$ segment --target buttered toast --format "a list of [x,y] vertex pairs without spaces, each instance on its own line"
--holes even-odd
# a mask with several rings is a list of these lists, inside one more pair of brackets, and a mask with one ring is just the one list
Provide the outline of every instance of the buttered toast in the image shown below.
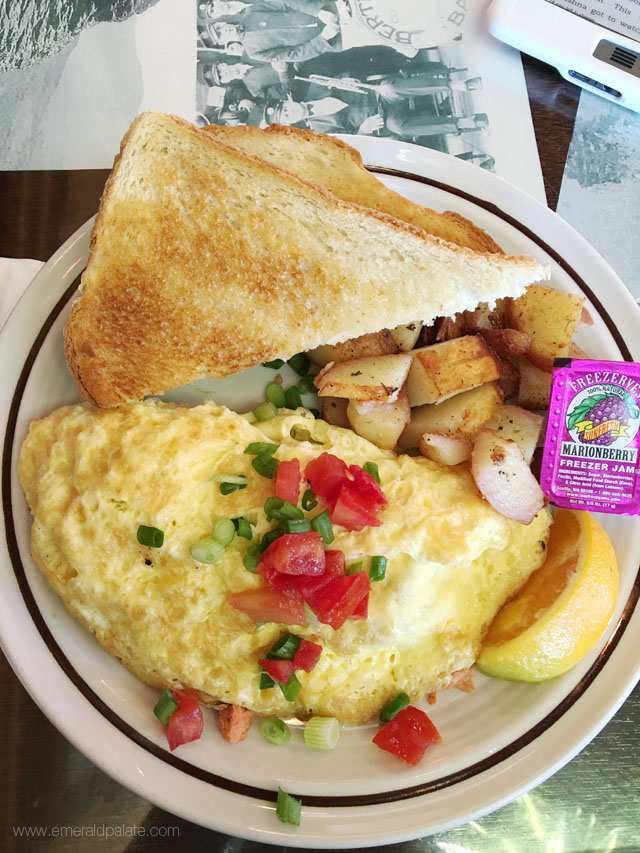
[[91,238],[90,257],[82,278],[80,298],[73,305],[64,332],[68,364],[84,397],[104,408],[167,390],[205,376],[223,377],[268,360],[421,319],[427,322],[506,296],[519,296],[527,285],[549,275],[534,258],[476,252],[445,241],[386,214],[343,201],[326,190],[203,132],[182,119],[149,111],[136,118],[124,138],[103,195]]
[[342,200],[372,208],[414,225],[428,233],[459,246],[482,252],[501,252],[500,246],[485,232],[469,220],[452,211],[440,213],[412,202],[388,188],[364,167],[360,153],[334,136],[297,128],[272,125],[263,130],[253,126],[232,126],[210,125],[202,129],[203,133],[211,134],[249,153],[259,156],[276,166],[287,169],[301,177],[327,189]]

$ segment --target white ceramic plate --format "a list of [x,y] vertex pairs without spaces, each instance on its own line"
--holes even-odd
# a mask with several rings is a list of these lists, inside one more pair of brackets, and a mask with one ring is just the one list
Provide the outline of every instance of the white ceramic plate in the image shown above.
[[[639,673],[640,614],[636,610],[640,538],[637,520],[612,516],[601,517],[615,545],[622,573],[619,606],[602,644],[579,666],[560,679],[536,687],[478,678],[475,693],[443,692],[429,713],[444,738],[417,768],[410,768],[370,744],[375,725],[345,731],[337,750],[326,754],[311,753],[296,736],[287,748],[277,750],[265,742],[254,727],[245,743],[232,747],[221,739],[210,711],[202,740],[169,754],[162,728],[151,713],[158,694],[131,676],[71,617],[36,569],[29,555],[30,518],[15,472],[16,457],[30,420],[79,398],[63,357],[62,329],[87,253],[91,222],[85,225],[51,258],[24,295],[0,337],[0,362],[3,372],[0,406],[4,443],[2,494],[6,539],[0,542],[0,623],[3,649],[29,693],[63,734],[107,773],[163,808],[218,831],[276,844],[327,848],[364,847],[425,836],[481,816],[542,781],[583,748],[615,712],[635,684]],[[580,332],[577,340],[594,358],[640,358],[637,340],[640,312],[623,285],[591,247],[558,217],[504,181],[449,156],[388,140],[360,138],[351,141],[387,184],[413,200],[435,208],[459,210],[489,232],[506,250],[531,254],[553,268],[553,286],[585,294],[596,325]],[[268,371],[258,366],[239,377],[205,384],[173,398],[197,401],[204,386],[219,402],[245,407],[260,400]],[[297,829],[280,824],[273,811],[277,786],[303,798],[302,825]]]

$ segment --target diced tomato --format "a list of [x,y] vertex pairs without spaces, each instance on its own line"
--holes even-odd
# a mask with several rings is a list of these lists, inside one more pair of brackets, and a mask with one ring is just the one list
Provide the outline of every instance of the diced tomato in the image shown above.
[[369,590],[368,589],[355,609],[350,618],[355,620],[358,619],[366,619],[368,615]]
[[312,606],[318,593],[327,586],[330,585],[335,576],[326,574],[318,577],[302,577],[296,578],[296,589],[307,603]]
[[199,739],[202,734],[204,725],[202,711],[200,707],[197,692],[191,689],[180,691],[172,691],[175,699],[178,703],[178,707],[170,716],[167,724],[166,733],[169,746],[172,751],[182,744]]
[[441,740],[439,733],[431,721],[425,713],[416,707],[409,705],[400,712],[380,729],[373,739],[374,743],[381,748],[395,755],[410,765],[416,765],[422,758],[427,748]]
[[327,550],[325,553],[325,574],[342,575],[346,574],[346,559],[344,553],[339,550]]
[[325,553],[321,534],[311,531],[302,533],[284,534],[273,542],[263,553],[261,557],[258,572],[266,577],[270,568],[285,574],[315,576],[325,572]]
[[294,655],[293,662],[294,670],[301,669],[307,672],[311,672],[315,667],[322,652],[322,646],[307,640],[303,639]]
[[355,465],[351,465],[348,470],[353,479],[351,487],[363,500],[368,505],[377,508],[387,503],[386,496],[372,475],[364,471],[361,466]]
[[271,678],[287,686],[294,672],[295,667],[293,662],[288,660],[279,660],[261,659],[259,662]]
[[359,531],[368,526],[380,526],[380,522],[375,513],[375,509],[368,506],[366,502],[348,483],[341,487],[330,514],[332,523],[340,525],[351,531]]
[[347,465],[343,460],[332,454],[325,452],[306,466],[305,477],[310,483],[313,490],[317,495],[331,502],[335,499],[342,485],[347,480]]
[[287,592],[267,587],[251,589],[231,594],[227,598],[228,603],[236,609],[247,614],[257,622],[276,622],[288,625],[303,625],[307,623],[302,596],[297,592],[292,590]]
[[347,576],[329,576],[330,582],[319,588],[311,595],[304,595],[305,599],[320,621],[329,625],[336,630],[343,625],[346,620],[351,617],[369,588],[369,581],[368,574],[364,571],[355,575]]
[[275,493],[277,497],[297,506],[299,492],[300,480],[300,461],[296,458],[288,461],[280,461],[278,465],[276,479]]

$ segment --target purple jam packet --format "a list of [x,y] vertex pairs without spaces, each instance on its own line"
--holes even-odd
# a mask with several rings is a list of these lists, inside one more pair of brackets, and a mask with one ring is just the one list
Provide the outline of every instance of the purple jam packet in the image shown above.
[[563,358],[555,360],[540,483],[542,489],[555,505],[562,507],[625,515],[640,515],[640,469],[638,465],[638,450],[640,443],[640,364],[635,363]]

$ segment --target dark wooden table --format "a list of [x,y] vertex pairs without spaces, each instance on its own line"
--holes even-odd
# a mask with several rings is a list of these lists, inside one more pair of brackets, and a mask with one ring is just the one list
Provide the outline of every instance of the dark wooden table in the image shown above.
[[[273,848],[209,831],[168,814],[119,785],[90,763],[61,736],[30,699],[4,659],[0,657],[0,693],[3,711],[0,729],[0,773],[5,782],[0,802],[1,850],[71,851],[116,850],[141,851],[185,850],[266,851]],[[513,851],[517,853],[544,851],[640,851],[640,793],[638,772],[640,716],[640,692],[637,688],[612,721],[578,757],[531,793],[480,820],[430,838],[382,848],[388,851]],[[0,256],[47,259],[74,230],[95,213],[107,172],[97,171],[0,173]],[[532,60],[525,60],[526,78],[549,205],[555,210],[580,91],[562,80],[554,70]],[[84,838],[63,833],[57,838],[18,837],[18,827],[103,827],[102,834]]]

